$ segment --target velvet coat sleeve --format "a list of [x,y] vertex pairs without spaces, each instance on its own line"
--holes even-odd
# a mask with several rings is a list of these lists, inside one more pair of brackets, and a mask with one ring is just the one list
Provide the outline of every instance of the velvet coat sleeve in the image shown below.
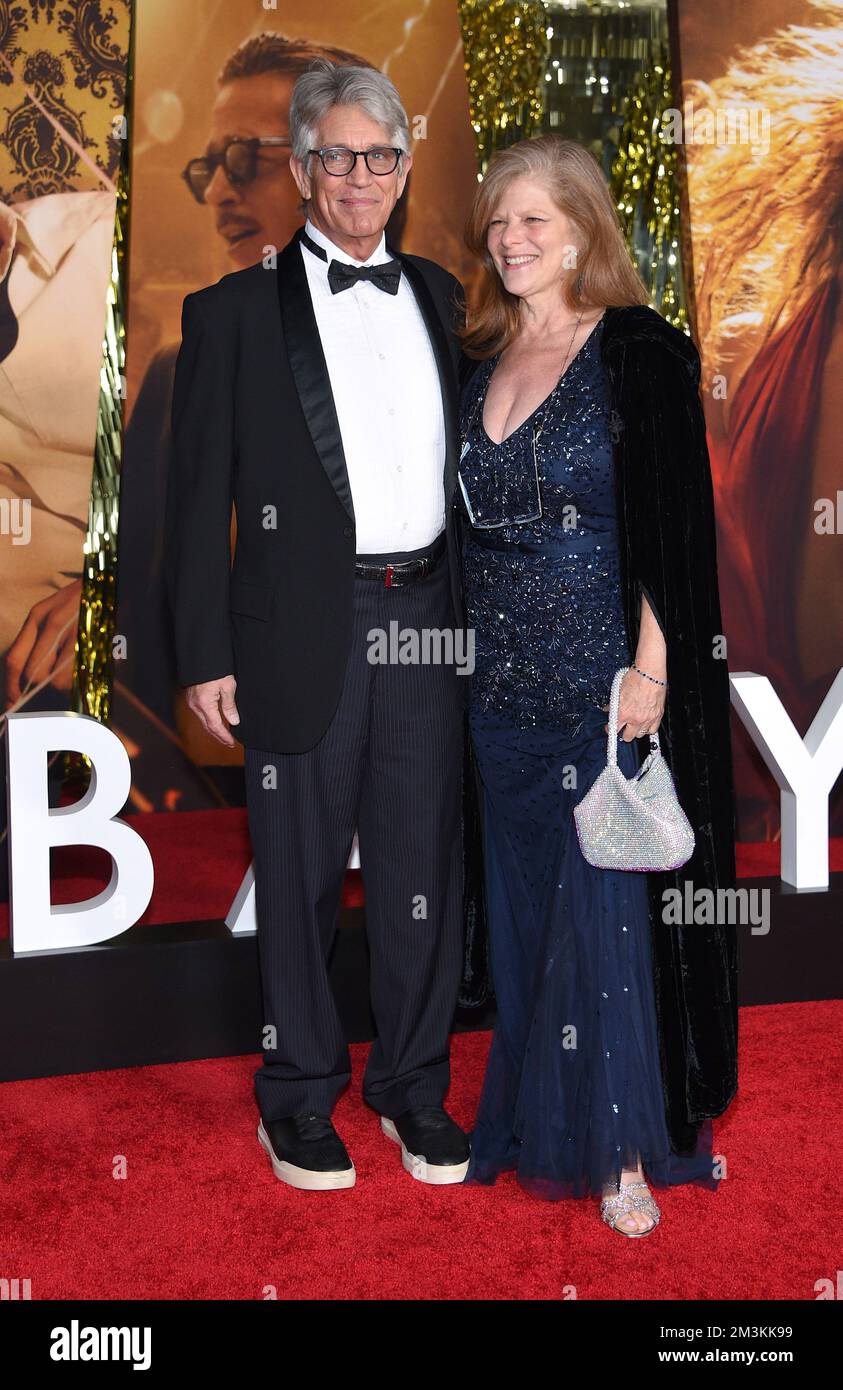
[[[729,681],[718,591],[713,493],[699,385],[700,359],[691,340],[645,306],[607,310],[602,348],[611,397],[623,598],[631,659],[637,644],[642,592],[646,595],[664,633],[667,653],[667,695],[660,737],[680,801],[695,831],[694,856],[676,872],[649,874],[655,990],[666,1114],[674,1150],[689,1153],[700,1121],[725,1111],[737,1087],[737,991],[735,926],[728,922],[716,890],[735,888],[734,799],[731,758]],[[712,921],[689,920],[683,905],[680,925],[664,922],[665,891],[678,890],[685,905],[690,894],[706,888],[716,908]]]

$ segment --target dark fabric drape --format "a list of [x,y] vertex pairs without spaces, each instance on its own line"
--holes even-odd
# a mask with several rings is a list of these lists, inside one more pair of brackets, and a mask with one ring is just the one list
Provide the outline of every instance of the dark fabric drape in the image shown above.
[[[681,802],[696,833],[695,854],[679,871],[649,875],[655,980],[666,1111],[675,1151],[690,1152],[697,1123],[724,1112],[737,1087],[737,1008],[736,931],[716,893],[735,886],[735,814],[730,735],[730,698],[717,577],[714,505],[703,409],[699,394],[700,360],[693,342],[647,307],[608,309],[602,343],[616,418],[616,479],[625,609],[631,654],[637,643],[641,595],[644,591],[666,637],[668,695],[660,735]],[[716,921],[667,924],[663,921],[664,892],[679,889],[685,902],[686,885],[714,896]]]

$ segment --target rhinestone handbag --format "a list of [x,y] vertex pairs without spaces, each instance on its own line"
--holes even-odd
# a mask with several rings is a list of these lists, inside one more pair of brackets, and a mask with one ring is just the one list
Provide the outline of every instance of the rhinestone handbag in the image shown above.
[[617,725],[620,685],[628,668],[620,668],[612,682],[608,727],[607,765],[573,811],[581,851],[586,861],[597,867],[624,870],[655,871],[679,868],[692,856],[695,842],[694,832],[678,801],[671,773],[661,753],[658,732],[650,735],[650,751],[636,774],[628,779],[617,764]]

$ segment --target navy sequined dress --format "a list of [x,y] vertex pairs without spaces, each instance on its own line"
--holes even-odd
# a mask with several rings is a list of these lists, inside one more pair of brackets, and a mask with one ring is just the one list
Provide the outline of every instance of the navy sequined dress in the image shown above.
[[[654,1186],[696,1181],[715,1189],[709,1120],[701,1127],[694,1156],[678,1157],[670,1149],[664,1109],[652,971],[647,876],[594,868],[582,857],[571,811],[606,764],[606,715],[612,677],[629,659],[619,577],[608,388],[601,361],[601,318],[549,397],[499,445],[490,439],[481,423],[485,394],[499,355],[482,362],[467,383],[461,404],[465,598],[476,649],[469,725],[482,784],[489,946],[498,1013],[475,1126],[467,1182],[493,1182],[501,1171],[514,1170],[521,1185],[540,1198],[598,1195],[641,1155],[646,1176]],[[618,762],[628,777],[640,766],[638,745],[618,740]]]

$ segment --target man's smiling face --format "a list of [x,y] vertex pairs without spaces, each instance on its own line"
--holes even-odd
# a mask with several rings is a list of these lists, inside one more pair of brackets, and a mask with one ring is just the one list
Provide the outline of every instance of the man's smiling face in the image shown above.
[[[311,157],[308,174],[303,163],[293,158],[289,164],[303,197],[310,199],[309,214],[311,220],[323,233],[355,259],[366,260],[375,248],[397,201],[403,191],[413,158],[405,154],[401,174],[397,169],[388,175],[372,174],[361,157],[350,173],[339,177],[326,172],[317,156]],[[357,151],[380,146],[394,146],[393,134],[358,106],[336,106],[329,109],[321,123],[315,148],[342,146]]]
[[[205,201],[213,210],[216,228],[225,242],[230,258],[236,267],[243,268],[262,260],[265,246],[280,248],[285,245],[301,222],[298,191],[289,166],[289,150],[278,145],[259,149],[256,178],[244,185],[231,183],[222,167],[217,168],[205,194]],[[232,80],[220,89],[214,104],[207,146],[208,151],[220,149],[232,137],[289,137],[288,115],[294,79],[274,72]]]

